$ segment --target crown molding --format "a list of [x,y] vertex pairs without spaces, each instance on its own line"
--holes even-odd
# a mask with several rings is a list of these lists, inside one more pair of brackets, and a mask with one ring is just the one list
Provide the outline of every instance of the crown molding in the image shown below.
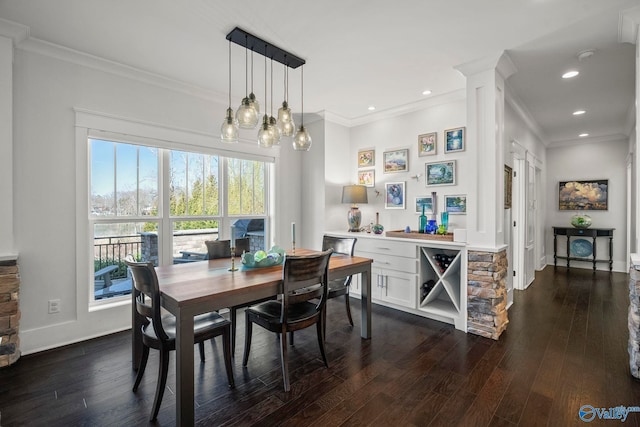
[[318,113],[324,120],[333,123],[338,124],[345,127],[352,127],[352,121],[344,117],[329,111],[323,110]]
[[29,37],[30,32],[30,28],[22,24],[0,18],[0,36],[8,37],[12,39],[15,45],[25,40]]
[[226,105],[228,95],[220,93],[195,85],[143,70],[83,52],[35,38],[28,37],[16,45],[16,48],[27,52],[41,55],[111,74],[181,93]]
[[640,6],[629,9],[620,12],[619,16],[618,33],[618,41],[621,43],[629,43],[636,44],[638,40],[638,27],[640,23]]
[[543,144],[546,148],[549,146],[549,139],[541,127],[533,117],[533,116],[521,100],[515,93],[507,82],[505,80],[505,100],[515,111],[518,115]]
[[591,137],[579,138],[574,138],[566,140],[551,141],[547,148],[551,149],[556,148],[580,145],[591,144],[600,144],[623,143],[628,144],[628,136],[620,134],[611,134],[609,135],[603,135]]

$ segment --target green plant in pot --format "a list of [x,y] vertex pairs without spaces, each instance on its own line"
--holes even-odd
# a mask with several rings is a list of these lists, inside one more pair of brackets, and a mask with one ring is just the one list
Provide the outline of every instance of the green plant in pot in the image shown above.
[[583,214],[576,214],[572,216],[571,221],[571,225],[577,228],[582,228],[582,229],[590,227],[592,223],[591,217],[589,215]]

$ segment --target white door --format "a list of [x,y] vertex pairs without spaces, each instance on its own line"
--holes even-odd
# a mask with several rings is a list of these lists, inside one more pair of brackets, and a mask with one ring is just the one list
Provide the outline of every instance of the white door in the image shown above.
[[526,230],[525,236],[524,259],[525,274],[524,281],[524,288],[528,287],[533,281],[535,277],[535,264],[536,266],[535,255],[536,219],[537,217],[536,212],[537,206],[536,193],[536,171],[534,159],[527,155],[526,164],[526,222],[525,226]]

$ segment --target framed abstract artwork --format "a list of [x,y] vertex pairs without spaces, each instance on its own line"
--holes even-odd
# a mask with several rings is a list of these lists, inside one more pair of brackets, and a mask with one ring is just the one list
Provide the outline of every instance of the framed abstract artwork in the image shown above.
[[361,168],[375,166],[375,149],[367,149],[358,151],[358,167]]
[[385,209],[405,209],[405,182],[391,182],[385,184]]
[[437,132],[433,132],[431,133],[423,134],[418,136],[418,153],[419,157],[426,156],[436,155],[437,151]]
[[363,185],[367,187],[374,187],[375,185],[375,172],[374,168],[369,170],[362,170],[358,171],[358,183],[359,185]]
[[452,215],[461,214],[466,214],[466,207],[467,199],[466,195],[446,195],[445,198],[445,211]]
[[465,150],[465,127],[458,127],[460,128],[449,129],[444,131],[444,148],[445,153],[449,153],[463,151]]
[[440,185],[455,185],[455,174],[456,160],[451,161],[433,162],[425,164],[425,186]]
[[401,150],[388,151],[383,153],[383,161],[384,173],[407,172],[409,167],[409,149],[399,149]]
[[603,180],[559,181],[559,210],[608,210],[608,180],[602,179]]

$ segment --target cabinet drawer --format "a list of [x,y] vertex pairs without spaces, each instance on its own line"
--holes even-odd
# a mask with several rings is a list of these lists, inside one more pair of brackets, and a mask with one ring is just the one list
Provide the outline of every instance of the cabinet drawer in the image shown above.
[[405,257],[416,258],[416,244],[383,240],[362,238],[356,242],[356,252],[362,252],[375,253],[387,255],[393,255],[399,257]]
[[418,272],[418,260],[414,257],[410,258],[372,252],[365,252],[359,250],[355,252],[357,256],[373,259],[372,267],[377,268],[381,268],[399,271],[414,274]]

